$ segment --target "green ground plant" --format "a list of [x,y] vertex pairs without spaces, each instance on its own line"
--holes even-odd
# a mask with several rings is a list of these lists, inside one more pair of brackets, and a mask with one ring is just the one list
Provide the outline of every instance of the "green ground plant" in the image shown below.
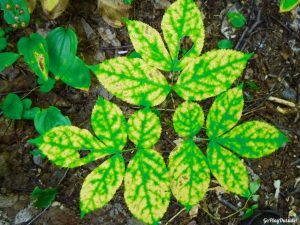
[[[130,20],[126,21],[130,37],[136,52],[135,56],[114,58],[95,66],[90,66],[101,84],[110,92],[127,103],[144,107],[135,113],[126,121],[119,107],[108,101],[99,98],[92,112],[91,122],[95,137],[87,130],[71,126],[56,127],[33,141],[47,158],[60,167],[76,168],[101,158],[106,160],[89,174],[83,184],[80,196],[80,205],[82,216],[102,207],[111,200],[124,179],[124,195],[127,206],[135,217],[148,224],[158,224],[168,207],[170,199],[171,192],[184,207],[189,209],[200,201],[205,195],[210,183],[212,173],[222,187],[231,192],[249,199],[252,195],[249,186],[248,174],[245,165],[236,155],[247,158],[259,158],[272,153],[288,140],[279,130],[262,121],[251,121],[239,124],[244,105],[242,85],[229,89],[242,73],[252,55],[232,50],[212,50],[200,56],[204,42],[204,27],[200,11],[192,0],[178,0],[167,9],[162,21],[162,29],[168,49],[157,31],[145,23]],[[165,101],[172,90],[185,101],[178,107],[173,117],[173,125],[176,132],[184,139],[170,154],[167,168],[163,158],[153,147],[160,137],[161,131],[160,118],[150,109]],[[207,138],[200,139],[208,142],[206,156],[193,141],[205,124]],[[192,48],[179,58],[181,39],[187,35],[194,43]],[[195,102],[204,100],[217,96],[208,113],[206,120],[201,106]],[[122,154],[133,150],[137,151],[126,168]],[[128,137],[137,146],[133,149],[124,149]],[[162,71],[169,72],[169,82]],[[85,152],[84,157],[80,156],[80,150]]]
[[300,4],[300,0],[280,0],[280,12],[288,12],[295,8],[296,6]]

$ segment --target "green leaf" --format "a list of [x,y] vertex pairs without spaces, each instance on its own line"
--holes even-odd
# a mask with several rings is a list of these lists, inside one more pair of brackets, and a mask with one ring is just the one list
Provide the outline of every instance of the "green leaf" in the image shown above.
[[243,213],[242,220],[245,220],[249,218],[254,214],[254,210],[258,208],[258,205],[256,204],[254,205],[253,205],[249,208],[248,208],[244,214]]
[[202,50],[204,43],[205,31],[201,13],[193,0],[176,0],[166,11],[163,17],[161,25],[162,30],[170,52],[171,58],[175,64],[180,50],[180,45],[181,39],[187,36],[194,42],[194,45],[182,59],[181,58],[180,67],[183,68],[189,64],[192,59],[199,56]]
[[18,54],[11,52],[3,52],[5,53],[0,53],[0,72],[4,70],[5,68],[10,66],[19,58],[19,54]]
[[194,136],[199,132],[202,127],[204,123],[204,113],[202,109],[197,103],[189,102],[185,102],[180,105],[179,105],[174,114],[173,119],[173,125],[176,132],[178,134],[183,137],[188,137],[192,138]]
[[[4,38],[5,32],[1,27],[0,30],[0,35],[1,39],[3,36]],[[1,7],[1,3],[0,5]]]
[[240,159],[229,151],[214,142],[210,142],[208,146],[207,156],[210,169],[212,173],[217,180],[219,184],[229,191],[236,194],[240,195],[244,197],[249,197],[250,193],[248,189],[249,184],[248,175],[245,165],[241,161]]
[[[89,163],[96,160],[104,157],[115,152],[111,149],[107,149],[105,145],[92,135],[88,130],[82,129],[72,126],[61,126],[53,128],[42,136],[33,140],[30,140],[29,142],[37,145],[38,147],[46,157],[56,165],[62,167],[75,168]],[[89,153],[85,157],[81,157],[78,151],[83,150],[85,153]]]
[[149,149],[145,149],[137,152],[135,156],[130,161],[125,174],[124,183],[124,193],[125,201],[129,209],[134,216],[141,221],[147,224],[157,224],[163,216],[167,209],[170,201],[170,184],[168,172],[162,156],[156,151]]
[[126,22],[128,30],[129,36],[136,52],[138,52],[146,63],[159,69],[166,71],[170,71],[172,62],[169,54],[167,50],[164,45],[163,41],[160,35],[157,30],[146,24],[138,21],[128,20]]
[[128,5],[132,4],[134,1],[135,0],[123,0],[124,3]]
[[88,90],[91,83],[90,73],[88,68],[85,64],[80,58],[76,56],[73,60],[69,62],[69,64],[64,66],[66,70],[66,71],[55,74],[58,77],[65,83],[74,88],[80,89],[83,90]]
[[233,42],[231,40],[225,39],[223,39],[219,41],[218,44],[218,48],[221,49],[232,49],[233,47]]
[[41,135],[46,133],[48,131],[55,127],[63,125],[71,125],[71,123],[68,117],[64,116],[58,108],[52,106],[47,109],[45,109],[37,113],[34,119],[34,124],[36,129]]
[[39,77],[47,81],[48,79],[49,62],[48,49],[47,43],[42,36],[37,33],[35,33],[30,35],[30,37],[25,37],[21,38],[18,42],[18,50],[20,54],[24,56],[24,59],[27,64],[37,75]]
[[259,190],[260,186],[260,181],[259,180],[255,180],[257,181],[250,182],[249,188],[252,195],[254,194]]
[[206,53],[197,59],[193,60],[190,65],[183,70],[174,88],[179,96],[186,100],[195,100],[200,101],[217,95],[227,90],[237,78],[241,76],[243,71],[246,66],[248,60],[253,54],[245,54],[241,52],[233,50],[214,50]]
[[246,21],[246,19],[243,14],[242,14],[238,12],[228,12],[227,17],[232,26],[236,28],[241,28],[245,25]]
[[300,4],[300,0],[280,0],[280,11],[281,13],[285,12],[289,12],[290,11],[294,8],[299,4]]
[[1,106],[4,116],[5,116],[10,119],[22,119],[23,108],[23,104],[20,98],[15,94],[9,93],[11,94],[8,94]]
[[191,141],[187,140],[180,143],[171,153],[169,157],[169,167],[171,182],[171,189],[173,194],[178,201],[187,208],[190,208],[198,203],[204,196],[209,186],[210,182],[210,171],[207,164],[206,159],[204,155],[198,147]]
[[30,18],[30,14],[25,0],[1,0],[0,3],[0,8],[3,10],[4,14],[4,18],[6,22],[6,23],[10,24],[14,28],[23,28],[27,26],[29,22]]
[[111,147],[116,150],[122,150],[126,143],[127,139],[126,125],[126,121],[124,116],[122,112],[118,106],[110,102],[99,97],[97,102],[93,110],[91,118],[91,123],[93,130],[98,138],[103,142],[106,146]]
[[56,197],[56,196],[58,193],[57,189],[55,188],[42,189],[38,187],[35,187],[35,188],[31,194],[32,199],[36,202],[34,202],[34,207],[41,209],[44,209],[48,207]]
[[99,65],[91,67],[96,76],[101,84],[111,93],[122,100],[128,103],[140,106],[153,106],[161,104],[166,98],[171,88],[163,74],[154,68],[144,63],[143,60],[135,58],[136,59],[131,59],[124,57],[120,57],[108,60]]
[[207,135],[212,139],[221,135],[236,125],[240,119],[242,114],[244,104],[243,95],[243,85],[240,85],[237,87],[229,90],[223,93],[216,98],[214,102],[209,111],[206,122]]
[[133,59],[134,58],[138,58],[142,59],[141,55],[135,51],[134,51],[127,57]]
[[34,120],[36,114],[40,112],[40,108],[36,107],[29,109],[23,111],[22,119],[30,120]]
[[49,76],[47,81],[46,81],[42,78],[38,78],[38,83],[40,86],[40,90],[42,93],[46,93],[50,91],[54,88],[56,81],[56,80],[50,77]]
[[30,108],[32,104],[32,100],[27,98],[26,98],[22,100],[22,103],[25,110],[31,109]]
[[59,27],[55,29],[48,33],[46,40],[48,45],[50,62],[50,70],[53,74],[57,75],[58,74],[64,74],[68,69],[68,65],[72,62],[73,62],[76,55],[78,42],[76,34],[71,28],[66,29],[62,27]]
[[264,122],[258,121],[249,121],[251,122],[246,122],[234,128],[224,135],[219,137],[216,141],[227,148],[246,158],[260,158],[267,155],[271,154],[288,141],[288,140],[284,134],[276,128],[269,124]]
[[148,108],[144,108],[144,109],[138,111],[131,116],[128,121],[128,135],[130,140],[139,148],[149,148],[154,146],[158,141],[160,137],[161,133],[161,124],[159,119],[157,115],[154,113]]
[[6,48],[7,44],[7,39],[3,37],[1,37],[0,40],[0,51],[4,50]]
[[84,181],[80,194],[80,203],[81,215],[82,217],[86,214],[101,208],[105,205],[111,200],[122,183],[125,172],[125,162],[121,154],[117,154],[107,160],[95,169],[88,175]]

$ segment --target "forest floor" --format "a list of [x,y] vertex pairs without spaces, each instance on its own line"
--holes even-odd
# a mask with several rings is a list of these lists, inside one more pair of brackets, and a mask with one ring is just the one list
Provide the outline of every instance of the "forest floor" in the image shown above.
[[[214,1],[196,1],[203,13],[206,32],[204,52],[217,48],[217,43],[227,35],[232,39],[238,50],[255,53],[239,82],[245,82],[244,95],[246,101],[242,121],[257,120],[265,121],[281,129],[291,141],[270,156],[254,160],[244,159],[252,178],[257,177],[261,180],[258,203],[261,209],[269,207],[276,211],[284,218],[297,217],[300,225],[300,112],[295,108],[267,100],[271,96],[287,100],[296,104],[300,104],[300,7],[292,13],[279,14],[278,2],[274,0]],[[47,188],[54,187],[59,183],[59,193],[51,207],[34,220],[32,224],[37,225],[135,225],[143,224],[134,219],[126,207],[123,196],[123,187],[119,190],[112,201],[102,209],[88,215],[84,219],[80,219],[79,204],[79,192],[84,179],[97,165],[93,163],[78,169],[67,170],[56,167],[46,159],[34,158],[30,153],[35,147],[26,141],[38,136],[32,121],[12,121],[0,115],[0,224],[26,224],[26,218],[32,219],[42,211],[30,207],[30,194],[36,186]],[[89,64],[96,64],[113,57],[130,54],[133,50],[126,28],[115,29],[106,24],[96,10],[96,0],[81,1],[74,0],[61,17],[52,21],[47,20],[38,9],[33,13],[30,26],[25,29],[16,31],[10,38],[10,43],[16,43],[20,37],[35,32],[46,34],[49,30],[58,26],[73,27],[79,38],[78,55]],[[33,105],[43,108],[53,105],[57,107],[78,127],[90,129],[90,117],[92,109],[99,95],[114,102],[120,106],[127,118],[137,109],[110,95],[92,75],[92,86],[88,92],[79,91],[59,82],[51,92],[43,94],[36,90],[36,76],[20,61],[0,74],[0,102],[9,93],[13,92],[22,97],[26,96],[33,100]],[[203,201],[189,213],[183,212],[171,220],[183,207],[173,198],[161,224],[178,225],[221,225],[226,224],[235,225],[240,223],[242,214],[239,213],[225,220],[216,220],[206,213],[207,209],[214,216],[226,217],[244,206],[245,199],[230,194],[218,187],[209,191]],[[164,8],[163,1],[155,0],[136,0],[132,7],[130,17],[147,23],[159,30]],[[173,148],[178,137],[169,126],[174,109],[180,102],[180,98],[175,98],[175,102],[165,103],[170,110],[165,112],[162,119],[163,131],[160,142],[156,146],[166,159]],[[224,21],[225,13],[232,7],[237,7],[247,17],[247,24],[243,29],[230,30]],[[206,113],[213,100],[208,100],[200,103]],[[199,143],[200,149],[205,149],[206,144]],[[129,159],[134,154],[129,152],[125,159]],[[273,186],[275,181],[280,182],[280,187]],[[216,187],[217,183],[213,179],[211,186]],[[248,207],[256,203],[250,202]]]

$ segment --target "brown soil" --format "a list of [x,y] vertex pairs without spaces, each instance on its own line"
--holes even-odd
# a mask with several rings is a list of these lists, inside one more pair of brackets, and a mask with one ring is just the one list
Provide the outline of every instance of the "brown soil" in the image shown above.
[[[290,142],[273,154],[258,160],[244,160],[253,176],[257,175],[261,180],[261,187],[259,191],[259,203],[260,209],[269,206],[278,211],[285,218],[296,215],[300,216],[300,183],[295,180],[300,178],[300,112],[295,108],[291,108],[266,100],[271,95],[299,104],[300,74],[300,45],[300,24],[297,29],[290,26],[295,16],[290,13],[280,14],[276,1],[227,1],[196,1],[205,15],[206,37],[205,51],[217,48],[217,42],[224,37],[221,32],[224,10],[231,4],[236,3],[247,18],[247,26],[234,32],[234,43],[241,41],[238,48],[246,52],[256,52],[239,82],[252,81],[259,87],[256,91],[245,84],[245,93],[246,101],[242,121],[259,120],[268,122],[281,129],[289,138]],[[79,216],[79,193],[83,179],[96,167],[96,163],[68,171],[58,168],[45,159],[37,166],[29,152],[35,148],[26,141],[37,136],[32,121],[12,121],[0,116],[0,224],[13,224],[16,214],[30,205],[30,194],[35,186],[45,187],[55,187],[61,178],[65,177],[59,186],[59,193],[53,206],[31,224],[38,225],[75,225],[79,224],[90,225],[127,225],[141,224],[134,220],[126,207],[123,197],[123,188],[118,191],[114,199],[104,208],[88,215],[82,220]],[[10,38],[10,43],[16,43],[21,36],[37,31],[44,32],[57,26],[73,26],[79,37],[79,55],[89,64],[99,63],[95,56],[100,55],[106,59],[117,56],[120,50],[128,50],[128,54],[133,50],[125,28],[115,29],[108,26],[96,11],[96,1],[74,1],[63,15],[54,21],[49,21],[44,18],[39,7],[32,16],[31,27],[14,32]],[[46,108],[53,105],[62,110],[63,114],[69,116],[73,124],[79,127],[90,129],[90,114],[98,96],[110,97],[95,78],[89,92],[80,92],[59,82],[50,93],[44,94],[32,89],[36,87],[36,76],[20,61],[18,64],[0,74],[0,96],[1,100],[10,92],[15,92],[21,96],[28,95],[35,106]],[[236,208],[242,208],[246,200],[225,192],[221,189],[212,189],[199,206],[198,212],[193,219],[186,211],[182,213],[169,224],[173,225],[240,224],[241,213],[223,221],[215,220],[202,210],[207,209],[214,215],[224,217],[235,212],[228,203]],[[147,23],[159,30],[161,20],[164,10],[155,8],[152,0],[136,0],[131,13],[131,17]],[[174,142],[178,137],[170,126],[172,111],[162,112],[163,133],[160,141],[156,146],[166,159],[169,153],[175,146]],[[124,47],[117,48],[104,41],[96,30],[101,27],[117,33],[116,37]],[[173,197],[161,224],[166,224],[182,207]],[[112,101],[120,106],[127,117],[136,109],[113,97]],[[88,40],[83,28],[82,17],[94,29],[95,35]],[[257,20],[259,10],[261,14],[261,22],[249,33],[240,40],[245,29],[250,29]],[[274,180],[280,180],[281,184],[279,198],[275,198]],[[175,102],[170,101],[162,106],[172,109],[182,101],[175,96]],[[207,113],[212,101],[212,99],[200,103]],[[41,211],[30,208],[29,213],[36,215]],[[126,153],[127,163],[133,153]],[[217,183],[213,181],[210,187],[216,187]],[[206,144],[199,143],[202,150]],[[290,44],[295,41],[295,48]],[[282,107],[286,113],[281,112]]]

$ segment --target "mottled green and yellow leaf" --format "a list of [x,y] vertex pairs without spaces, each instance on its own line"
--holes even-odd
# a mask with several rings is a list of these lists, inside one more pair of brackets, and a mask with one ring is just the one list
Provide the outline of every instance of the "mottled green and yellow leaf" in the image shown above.
[[217,142],[229,149],[244,157],[249,158],[259,158],[268,155],[272,153],[282,146],[288,141],[287,137],[283,133],[273,126],[267,123],[259,121],[249,121],[251,122],[246,122],[234,128],[227,133],[221,136],[217,140]]
[[193,42],[193,46],[183,57],[180,62],[180,68],[183,68],[189,64],[191,59],[199,56],[202,50],[204,43],[205,31],[201,13],[193,0],[176,0],[166,11],[163,17],[161,25],[163,32],[165,40],[166,40],[171,57],[174,63],[177,61],[180,49],[180,44],[183,37],[189,37]]
[[112,148],[116,150],[122,150],[126,143],[127,139],[126,125],[126,121],[124,116],[122,112],[118,106],[110,102],[99,97],[97,102],[93,110],[91,118],[91,123],[93,130],[98,138],[107,146]]
[[169,157],[169,164],[168,166],[170,175],[171,183],[171,189],[173,194],[178,201],[188,209],[197,204],[204,196],[209,186],[210,182],[210,171],[207,164],[206,159],[204,155],[198,147],[191,141],[187,140],[180,143],[171,153]]
[[135,51],[139,53],[144,61],[150,65],[159,69],[166,71],[170,71],[172,63],[170,56],[167,50],[164,45],[163,41],[160,35],[157,30],[146,24],[139,21],[129,20],[126,23],[127,25],[129,36],[134,47]]
[[[63,167],[72,168],[81,166],[111,154],[115,153],[113,150],[109,149],[89,132],[88,130],[82,129],[72,126],[60,126],[52,129],[42,136],[29,142],[36,144],[43,154],[53,163],[58,166]],[[82,158],[79,151],[82,151],[88,154]]]
[[160,137],[161,133],[161,124],[159,119],[157,115],[148,108],[144,108],[144,109],[138,111],[131,116],[128,121],[128,135],[130,140],[139,148],[149,148],[154,146],[158,141]]
[[125,172],[125,162],[121,154],[116,154],[107,160],[91,172],[85,179],[81,189],[80,196],[80,203],[81,215],[82,217],[86,214],[101,208],[105,205],[111,200],[122,183]]
[[210,109],[207,117],[206,124],[207,134],[211,139],[217,137],[222,134],[229,130],[237,124],[241,117],[243,109],[244,104],[243,95],[243,85],[240,85],[237,87],[229,90],[223,93],[216,98],[213,104]]
[[173,119],[173,125],[176,132],[178,134],[183,137],[191,137],[191,138],[197,134],[200,130],[202,127],[204,123],[204,113],[202,109],[197,103],[189,102],[185,102],[180,105],[179,105],[174,114]]
[[125,186],[125,191],[124,193],[125,201],[129,209],[134,216],[141,221],[147,224],[157,224],[163,216],[167,209],[170,201],[170,184],[168,172],[162,156],[156,151],[149,149],[142,150],[139,150],[131,160],[126,171],[124,180]]
[[210,142],[208,146],[207,156],[210,169],[212,173],[217,180],[220,185],[226,189],[231,192],[245,197],[249,197],[250,193],[248,189],[249,187],[249,183],[248,174],[245,166],[237,156],[232,153],[216,143]]
[[246,66],[248,60],[253,54],[245,54],[241,52],[233,50],[214,50],[206,53],[200,57],[196,59],[189,65],[184,69],[179,77],[174,89],[179,96],[186,100],[195,100],[200,101],[217,95],[227,90],[233,83],[237,78],[241,76],[243,71]]
[[120,57],[108,60],[99,65],[91,67],[99,81],[108,91],[117,97],[126,102],[134,105],[145,106],[153,106],[161,104],[166,98],[171,88],[166,79],[159,71],[152,67],[148,65],[141,59],[135,58],[131,59],[124,57]]

